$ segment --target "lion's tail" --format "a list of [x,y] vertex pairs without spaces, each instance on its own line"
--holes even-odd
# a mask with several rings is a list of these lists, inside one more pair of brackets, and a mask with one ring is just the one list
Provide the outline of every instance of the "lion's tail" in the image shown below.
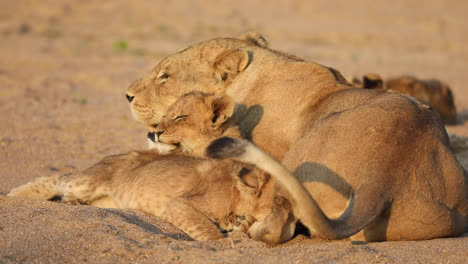
[[295,201],[295,206],[294,213],[301,221],[305,225],[314,233],[322,238],[331,239],[339,239],[346,238],[355,234],[361,230],[381,212],[383,208],[383,203],[377,202],[368,206],[367,195],[363,195],[356,197],[353,193],[348,207],[339,219],[332,220],[327,217],[307,190],[286,167],[248,141],[224,137],[213,141],[208,147],[205,154],[210,157],[219,159],[230,158],[240,161],[254,164],[259,168],[267,172],[285,187]]
[[56,196],[61,195],[57,187],[61,176],[57,175],[52,176],[40,177],[30,182],[13,189],[8,194],[7,196],[16,197],[24,197],[40,199],[47,200],[51,199]]

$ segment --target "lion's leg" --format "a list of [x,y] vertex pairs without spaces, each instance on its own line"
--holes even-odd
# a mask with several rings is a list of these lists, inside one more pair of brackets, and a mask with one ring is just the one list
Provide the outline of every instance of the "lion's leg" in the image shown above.
[[165,220],[169,222],[175,226],[183,231],[195,240],[217,240],[223,238],[223,236],[214,223],[209,220],[205,215],[189,204],[189,203],[182,199],[176,199],[169,204],[167,209],[164,215]]
[[430,198],[419,196],[409,198],[405,203],[399,203],[392,207],[388,224],[386,236],[387,240],[419,240],[455,236],[461,235],[465,230],[467,224],[464,216],[459,212],[450,208],[445,205]]
[[8,196],[19,197],[25,197],[48,200],[55,196],[60,194],[57,188],[57,184],[62,177],[58,175],[54,175],[52,176],[40,177],[26,184],[20,186],[11,190]]
[[349,238],[353,241],[366,241],[370,242],[375,241],[383,241],[388,240],[386,236],[388,223],[389,215],[388,216],[389,209],[386,209],[372,221],[362,230]]
[[78,173],[78,174],[65,178],[57,185],[59,192],[63,194],[62,202],[66,203],[75,204],[79,203],[84,204],[92,204],[94,201],[103,199],[111,196],[111,189],[109,181],[100,180],[96,175],[92,174],[82,173]]
[[62,202],[72,204],[85,203],[89,203],[95,200],[101,200],[102,205],[106,204],[113,205],[107,200],[102,200],[109,195],[109,188],[107,188],[105,183],[99,184],[93,175],[79,173],[77,174],[55,175],[52,176],[40,177],[28,183],[11,190],[8,196],[25,197],[48,200],[56,196],[62,196]]

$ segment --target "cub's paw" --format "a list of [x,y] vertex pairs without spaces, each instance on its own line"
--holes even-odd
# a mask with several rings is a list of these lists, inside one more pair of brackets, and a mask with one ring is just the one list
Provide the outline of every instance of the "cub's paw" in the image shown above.
[[221,232],[230,232],[236,230],[244,232],[248,232],[247,231],[255,220],[253,217],[247,216],[241,216],[232,214],[218,221],[218,228],[219,228]]
[[78,199],[72,196],[66,195],[65,194],[62,198],[61,203],[73,205],[77,205],[81,204]]
[[236,216],[235,228],[234,226],[233,230],[243,231],[241,232],[247,232],[252,224],[256,221],[255,220],[253,217],[249,216]]

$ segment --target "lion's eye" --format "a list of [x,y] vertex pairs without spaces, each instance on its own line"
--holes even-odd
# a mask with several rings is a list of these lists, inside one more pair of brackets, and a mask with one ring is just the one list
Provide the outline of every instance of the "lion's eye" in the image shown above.
[[169,74],[167,73],[162,73],[159,77],[160,80],[165,80],[169,78]]
[[174,121],[178,121],[184,119],[188,117],[188,115],[178,115],[180,116],[176,116],[174,119]]
[[157,127],[159,124],[160,123],[155,123],[150,126],[153,128],[157,128]]

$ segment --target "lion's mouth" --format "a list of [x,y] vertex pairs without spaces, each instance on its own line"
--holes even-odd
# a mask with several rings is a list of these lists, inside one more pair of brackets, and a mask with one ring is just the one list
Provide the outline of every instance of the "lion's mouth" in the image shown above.
[[152,140],[148,139],[148,145],[149,149],[157,149],[160,154],[166,154],[171,153],[177,150],[178,148],[178,146],[159,142],[153,142]]
[[159,138],[156,143],[158,143],[164,145],[171,146],[175,149],[177,149],[181,147],[181,146],[180,142],[175,141],[169,142],[165,142]]
[[159,139],[157,139],[154,132],[148,132],[148,137],[147,135],[149,149],[157,149],[160,154],[167,154],[175,151],[179,149],[181,145],[180,142],[176,142],[166,143],[162,141]]

